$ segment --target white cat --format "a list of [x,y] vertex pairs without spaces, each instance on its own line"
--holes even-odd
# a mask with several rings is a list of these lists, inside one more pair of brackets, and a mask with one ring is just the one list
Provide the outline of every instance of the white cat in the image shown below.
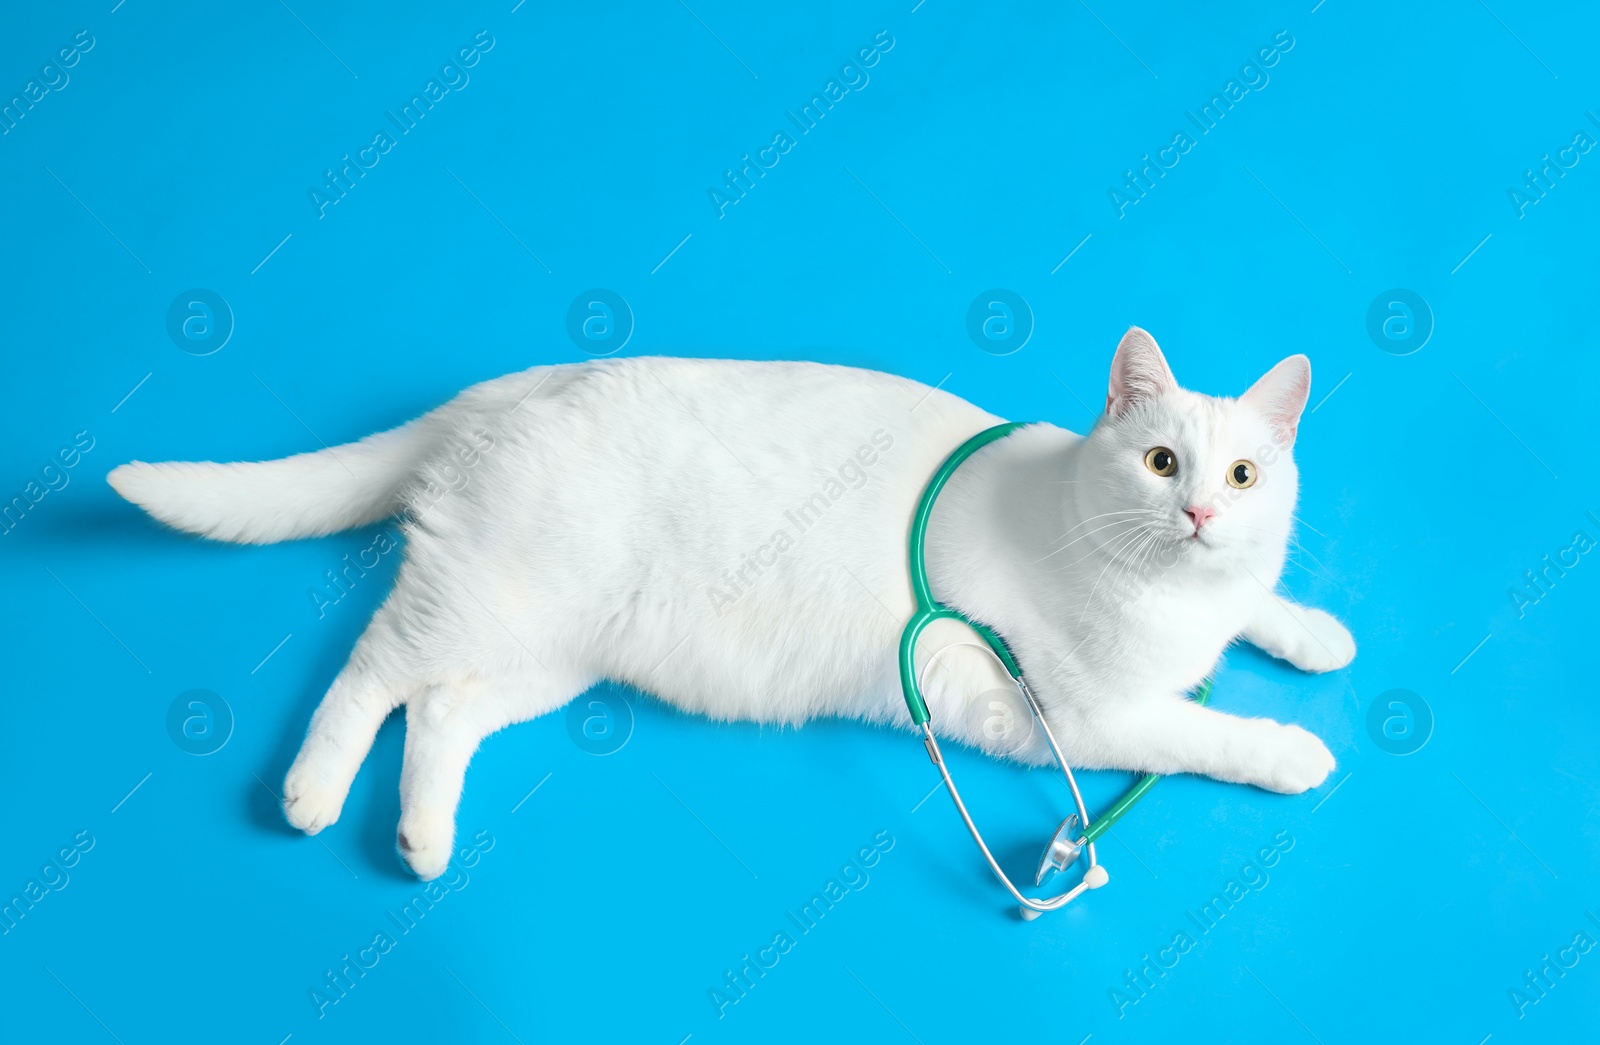
[[[825,715],[910,726],[897,675],[896,642],[913,609],[907,566],[908,524],[921,491],[942,460],[966,438],[1001,420],[951,395],[893,375],[813,363],[634,358],[535,368],[477,385],[419,420],[345,446],[263,463],[127,463],[108,476],[116,491],[170,525],[220,540],[263,543],[333,533],[404,512],[405,558],[394,587],[321,703],[283,787],[287,820],[313,835],[337,820],[352,781],[386,715],[407,706],[398,850],[421,878],[439,876],[451,857],[456,809],[467,764],[484,735],[561,707],[603,679],[627,684],[714,719],[798,724]],[[1294,794],[1321,784],[1335,763],[1322,741],[1297,726],[1231,716],[1185,699],[1236,636],[1311,672],[1340,668],[1354,657],[1354,640],[1333,617],[1276,596],[1298,485],[1290,449],[1311,383],[1306,357],[1286,358],[1236,401],[1180,390],[1154,340],[1135,327],[1122,339],[1113,362],[1105,416],[1085,438],[1041,422],[985,447],[958,470],[935,508],[927,544],[934,596],[995,628],[1011,645],[1072,765],[1165,773],[1192,772]],[[1027,715],[991,698],[1008,690],[996,664],[961,647],[974,633],[946,620],[923,634],[918,663],[939,662],[927,690],[937,734],[1032,764],[1049,758]]]

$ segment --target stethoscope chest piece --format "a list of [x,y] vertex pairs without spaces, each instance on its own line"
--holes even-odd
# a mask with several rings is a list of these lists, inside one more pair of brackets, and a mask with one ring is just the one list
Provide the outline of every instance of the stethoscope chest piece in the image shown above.
[[1082,844],[1073,838],[1079,827],[1079,815],[1073,812],[1063,820],[1046,846],[1040,859],[1036,874],[1035,884],[1040,886],[1048,875],[1063,871],[1077,861],[1082,851]]

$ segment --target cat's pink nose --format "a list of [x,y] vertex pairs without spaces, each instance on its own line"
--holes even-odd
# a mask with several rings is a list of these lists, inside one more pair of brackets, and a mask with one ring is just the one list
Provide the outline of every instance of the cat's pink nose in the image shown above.
[[1193,522],[1197,534],[1204,524],[1216,515],[1215,509],[1209,506],[1192,506],[1185,508],[1186,512]]

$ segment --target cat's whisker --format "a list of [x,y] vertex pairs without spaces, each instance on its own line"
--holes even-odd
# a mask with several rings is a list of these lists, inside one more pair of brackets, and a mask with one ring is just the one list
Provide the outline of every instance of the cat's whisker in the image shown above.
[[1304,520],[1304,518],[1297,513],[1291,513],[1291,517],[1297,522],[1309,529],[1320,536],[1325,538],[1327,536]]
[[1291,562],[1313,576],[1319,576],[1338,587],[1348,594],[1354,594],[1351,590],[1339,581],[1321,560],[1299,543],[1295,542],[1297,550],[1305,555],[1309,556],[1316,565],[1317,570],[1307,566],[1292,555],[1287,557],[1287,561]]
[[[1093,605],[1094,599],[1099,589],[1100,583],[1111,566],[1119,561],[1114,552],[1110,557],[1105,568],[1101,572],[1092,588],[1089,596],[1085,601],[1084,609],[1077,624],[1081,626],[1088,613],[1089,608]],[[1121,545],[1124,547],[1132,541],[1128,541]]]
[[1136,580],[1136,574],[1132,572],[1135,565],[1144,551],[1156,537],[1154,530],[1147,530],[1140,538],[1133,542],[1125,557],[1123,565],[1118,569],[1113,582],[1112,589],[1123,588],[1131,576]]
[[1081,520],[1053,540],[1052,544],[1069,536],[1079,528],[1092,522],[1115,515],[1132,515],[1151,512],[1148,508],[1133,508],[1099,513]]
[[1147,525],[1136,520],[1120,519],[1109,523],[1083,534],[1062,546],[1034,561],[1034,566],[1066,550],[1079,542],[1104,530],[1117,526],[1131,523],[1135,526]]
[[1069,562],[1063,563],[1052,568],[1050,572],[1054,574],[1063,573],[1070,570],[1101,552],[1107,543],[1114,541],[1137,528],[1137,523],[1130,527],[1108,537],[1105,542],[1089,546],[1079,557]]
[[[1082,527],[1099,520],[1114,517],[1118,517],[1116,521],[1125,522],[1134,521],[1143,516],[1159,516],[1159,513],[1152,512],[1148,509],[1140,508],[1099,513],[1077,523],[1055,539],[1050,543],[1055,544],[1065,540]],[[1062,547],[1069,546],[1082,536],[1080,536]]]
[[1153,581],[1146,569],[1162,546],[1162,535],[1158,532],[1152,532],[1150,539],[1138,550],[1139,559],[1132,573],[1133,580],[1146,589],[1152,585]]
[[1130,575],[1136,583],[1143,585],[1145,581],[1144,573],[1146,565],[1160,548],[1160,534],[1153,531],[1137,552],[1139,557],[1137,564],[1131,571]]
[[[1077,624],[1080,629],[1093,605],[1107,573],[1114,567],[1120,567],[1114,587],[1120,584],[1128,566],[1143,554],[1152,553],[1160,546],[1161,536],[1160,531],[1142,524],[1137,524],[1129,530],[1116,536],[1095,550],[1108,552],[1107,563],[1098,576],[1085,602]],[[1062,659],[1061,664],[1083,643],[1081,639]]]
[[1078,559],[1055,568],[1052,572],[1063,572],[1092,557],[1098,552],[1102,551],[1108,546],[1122,537],[1139,529],[1145,525],[1134,521],[1127,530],[1120,531],[1099,544],[1090,546],[1088,551]]
[[[1321,575],[1337,584],[1325,565],[1292,531],[1287,537],[1287,544],[1293,551],[1310,557],[1321,569]],[[1281,535],[1280,531],[1276,531],[1246,523],[1232,522],[1231,526],[1265,535],[1269,537],[1277,537]],[[1290,556],[1287,560],[1311,573],[1318,573]]]
[[[1098,593],[1100,583],[1104,576],[1104,568],[1096,581],[1084,603],[1084,607],[1075,625],[1075,630],[1082,630],[1083,625],[1089,614],[1089,610],[1093,607],[1095,598]],[[1110,568],[1113,562],[1108,562],[1106,569]]]

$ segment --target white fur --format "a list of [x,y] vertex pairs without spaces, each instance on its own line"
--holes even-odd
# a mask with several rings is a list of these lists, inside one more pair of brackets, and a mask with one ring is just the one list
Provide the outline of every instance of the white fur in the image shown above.
[[[231,541],[267,541],[327,533],[404,510],[407,548],[397,582],[323,700],[284,785],[287,819],[311,834],[334,822],[379,725],[397,705],[407,706],[399,851],[422,878],[441,874],[451,854],[455,811],[467,763],[484,735],[560,707],[603,678],[629,684],[716,719],[796,724],[827,715],[909,726],[895,666],[898,635],[913,609],[905,554],[911,511],[937,464],[965,438],[1001,420],[953,396],[896,376],[819,364],[639,358],[530,369],[476,386],[420,420],[351,445],[262,464],[124,464],[108,477],[119,492],[176,527]],[[1348,632],[1328,614],[1292,605],[1273,593],[1284,561],[1298,481],[1289,446],[1309,389],[1309,363],[1291,356],[1237,401],[1178,389],[1153,339],[1134,328],[1114,359],[1106,418],[1085,438],[1043,423],[1020,430],[971,457],[944,491],[930,526],[927,561],[936,597],[993,626],[1008,640],[1074,766],[1204,774],[1293,794],[1320,784],[1335,764],[1324,744],[1301,728],[1200,707],[1184,698],[1237,636],[1311,671],[1343,667],[1356,652]],[[964,625],[941,621],[919,645],[936,732],[1000,756],[1038,764],[1048,756],[1016,694]],[[1237,458],[1255,461],[1260,480],[1242,492],[1226,486],[1224,472]],[[1144,465],[1146,451],[1159,444],[1178,455],[1179,473],[1162,479]],[[1210,503],[1217,511],[1196,539],[1186,506]]]

